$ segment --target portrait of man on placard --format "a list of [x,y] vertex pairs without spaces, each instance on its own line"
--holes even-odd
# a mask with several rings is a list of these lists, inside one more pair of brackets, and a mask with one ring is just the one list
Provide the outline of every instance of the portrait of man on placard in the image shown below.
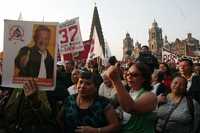
[[52,33],[52,30],[56,31],[55,28],[55,26],[39,25],[33,25],[33,37],[31,42],[25,46],[20,49],[15,59],[15,72],[14,77],[27,77],[40,78],[51,79],[53,78],[54,64],[54,58],[53,58],[55,46],[55,40],[56,38],[55,33],[56,32]]

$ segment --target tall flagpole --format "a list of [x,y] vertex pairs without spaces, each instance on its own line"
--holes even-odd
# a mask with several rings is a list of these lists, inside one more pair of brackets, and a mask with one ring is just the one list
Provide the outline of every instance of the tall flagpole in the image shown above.
[[42,21],[44,24],[44,17],[43,15]]
[[21,21],[23,20],[22,16],[22,12],[21,11],[18,17],[18,20]]

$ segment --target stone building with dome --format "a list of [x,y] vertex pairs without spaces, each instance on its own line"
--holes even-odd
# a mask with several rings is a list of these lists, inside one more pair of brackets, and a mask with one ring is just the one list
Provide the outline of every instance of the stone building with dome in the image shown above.
[[131,38],[129,33],[126,33],[126,36],[124,40],[123,41],[123,59],[121,60],[125,61],[131,58],[132,58],[133,49],[134,49],[133,43],[133,39]]
[[151,26],[149,30],[149,41],[148,39],[149,48],[155,56],[159,59],[161,59],[161,53],[162,55],[161,51],[162,52],[163,45],[162,30],[158,25],[156,21],[155,19]]
[[142,43],[140,43],[137,41],[136,41],[134,49],[132,54],[136,59],[138,57],[141,50],[141,46],[142,48],[141,44]]
[[186,38],[182,40],[178,38],[173,42],[169,42],[167,41],[167,37],[165,38],[164,43],[164,48],[168,49],[171,53],[177,54],[179,56],[185,56],[198,57],[196,56],[200,57],[200,47],[199,40],[198,40],[193,37],[191,33],[188,33]]

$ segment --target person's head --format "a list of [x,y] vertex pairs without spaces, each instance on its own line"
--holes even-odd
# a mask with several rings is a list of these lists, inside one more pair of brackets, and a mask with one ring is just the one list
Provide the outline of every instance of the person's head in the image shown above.
[[129,85],[130,86],[134,89],[136,89],[137,90],[142,88],[140,87],[142,87],[147,90],[151,90],[150,84],[151,80],[151,73],[148,67],[148,66],[143,63],[134,63],[129,69],[127,73],[127,81]]
[[141,47],[141,52],[144,53],[148,53],[149,51],[149,47],[145,45]]
[[65,72],[63,71],[65,70],[63,65],[59,64],[57,64],[57,71],[61,72]]
[[112,87],[112,83],[108,76],[107,76],[106,72],[103,72],[101,75],[102,78],[105,85],[110,88]]
[[181,74],[182,75],[186,76],[187,75],[191,75],[192,74],[193,66],[193,62],[189,59],[182,59],[181,61],[180,59],[179,66],[179,71]]
[[115,65],[117,62],[117,60],[115,56],[111,56],[108,61],[110,65]]
[[162,62],[162,63],[159,64],[159,70],[164,73],[169,73],[170,71],[169,67],[167,63]]
[[173,94],[178,96],[182,96],[186,95],[187,81],[184,77],[180,76],[176,76],[172,81],[171,86],[171,93],[173,93]]
[[200,75],[200,63],[195,63],[194,65],[194,69],[193,67],[195,73],[198,75]]
[[161,83],[164,79],[164,73],[159,70],[154,70],[154,72],[152,74],[152,83]]
[[86,65],[88,69],[91,69],[92,67],[92,60],[88,60],[90,61],[86,62]]
[[71,78],[73,83],[76,84],[78,81],[80,72],[79,69],[75,69],[72,71]]
[[38,47],[40,51],[44,52],[44,50],[45,52],[49,44],[51,34],[50,30],[47,26],[43,25],[39,25],[35,31],[34,37],[33,37],[36,47]]
[[96,82],[94,74],[85,68],[81,68],[80,71],[79,79],[77,83],[78,94],[83,97],[91,97],[96,95],[97,91],[97,80]]
[[68,60],[70,61],[66,61],[65,64],[65,69],[67,73],[71,73],[74,68],[75,64],[73,60]]
[[57,62],[57,72],[64,72],[65,70],[63,62],[59,61],[61,62]]

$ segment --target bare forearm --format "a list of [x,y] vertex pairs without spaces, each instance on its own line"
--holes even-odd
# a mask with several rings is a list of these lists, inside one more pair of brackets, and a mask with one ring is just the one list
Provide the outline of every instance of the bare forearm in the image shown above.
[[125,89],[123,85],[120,80],[115,80],[117,81],[113,81],[114,87],[116,88],[118,100],[119,103],[124,110],[124,111],[128,112],[132,112],[133,108],[135,103],[129,94]]
[[96,128],[95,131],[96,129],[96,133],[115,133],[119,131],[119,125],[108,125],[108,126],[100,128]]

